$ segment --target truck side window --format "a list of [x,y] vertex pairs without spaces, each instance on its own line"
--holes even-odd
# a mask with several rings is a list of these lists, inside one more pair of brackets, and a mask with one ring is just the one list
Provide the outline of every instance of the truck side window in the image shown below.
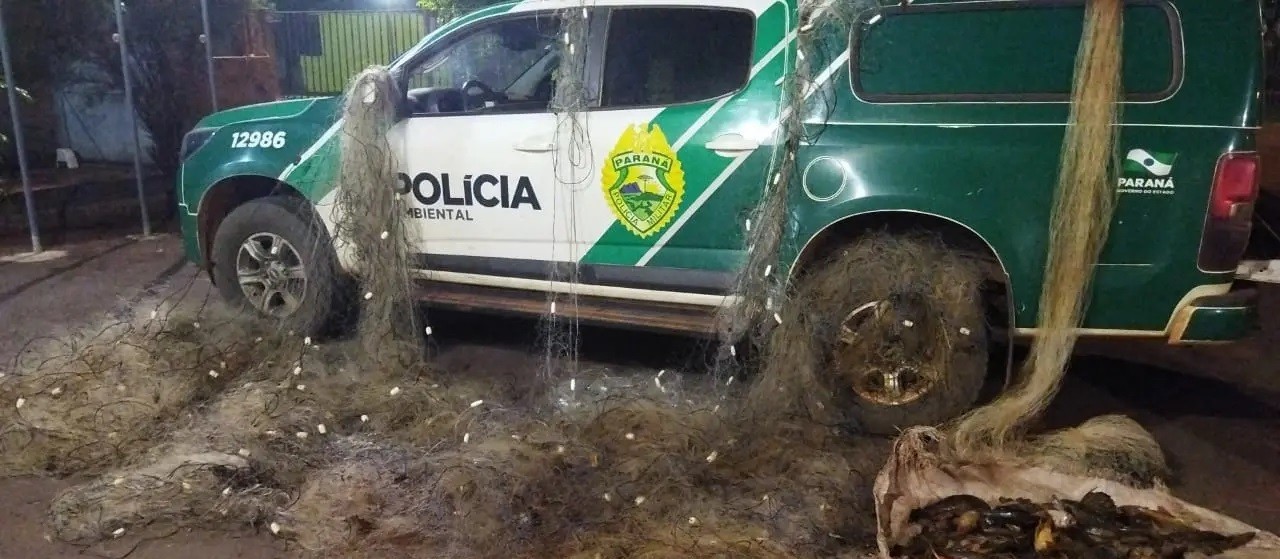
[[731,9],[679,7],[646,8],[622,8],[614,10],[609,23],[602,87],[602,108],[618,108],[671,105],[709,100],[732,93],[745,86],[749,78],[756,19],[749,12]]
[[560,23],[557,17],[546,15],[528,15],[484,24],[439,47],[408,72],[408,100],[414,114],[478,112],[541,112],[547,110],[554,90],[553,77],[559,61],[561,43],[557,39]]
[[[850,64],[853,90],[860,99],[871,102],[1039,101],[1064,103],[1069,97],[1084,18],[1084,5],[1015,0],[966,2],[866,11],[852,32]],[[1139,101],[1159,100],[1175,92],[1182,74],[1182,49],[1180,25],[1175,10],[1166,2],[1129,3],[1124,10],[1123,77],[1127,99]]]

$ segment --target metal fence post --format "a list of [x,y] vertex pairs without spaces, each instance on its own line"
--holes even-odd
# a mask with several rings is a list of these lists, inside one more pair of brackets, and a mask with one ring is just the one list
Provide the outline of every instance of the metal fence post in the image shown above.
[[217,92],[213,60],[212,39],[210,31],[210,24],[208,6],[208,0],[201,0],[201,5],[203,32],[202,37],[206,53],[206,60],[212,111],[217,113],[218,107]]
[[142,177],[141,154],[137,113],[134,107],[127,44],[123,14],[124,8],[124,0],[115,0],[115,12],[117,28],[117,40],[119,47],[122,67],[125,102],[132,126],[134,147],[134,168],[144,236],[151,236],[151,230]]
[[13,131],[24,194],[26,210],[31,238],[33,254],[42,252],[35,210],[34,196],[31,187],[26,155],[25,144],[19,111],[17,88],[12,72],[10,54],[3,15],[3,0],[0,0],[0,58],[3,64],[3,71],[7,93]]

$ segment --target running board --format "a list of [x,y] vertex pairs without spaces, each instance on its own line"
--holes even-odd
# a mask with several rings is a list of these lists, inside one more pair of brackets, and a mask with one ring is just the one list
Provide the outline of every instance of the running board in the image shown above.
[[1280,260],[1246,260],[1240,262],[1239,266],[1236,272],[1236,279],[1263,283],[1280,284]]
[[[555,300],[555,311],[557,315],[576,319],[583,323],[611,326],[624,326],[666,333],[707,337],[714,335],[714,318],[715,308],[667,303],[637,302],[592,296],[576,295],[558,294]],[[415,284],[417,297],[429,306],[461,311],[519,315],[529,317],[543,316],[551,312],[551,300],[547,292],[500,288],[445,282],[418,280]]]

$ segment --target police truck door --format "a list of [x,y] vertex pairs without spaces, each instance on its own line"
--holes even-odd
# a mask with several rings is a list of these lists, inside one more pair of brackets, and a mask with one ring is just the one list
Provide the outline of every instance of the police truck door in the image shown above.
[[[771,133],[778,111],[779,79],[787,61],[787,32],[792,23],[787,3],[771,0],[709,0],[694,5],[617,7],[610,10],[602,65],[599,108],[590,114],[589,129],[596,177],[574,197],[578,228],[587,266],[619,286],[657,291],[712,294],[724,291],[741,252],[743,217],[763,185]],[[695,302],[689,296],[668,298]]]
[[491,270],[498,259],[549,260],[555,215],[552,158],[555,119],[548,111],[552,89],[551,78],[558,60],[558,19],[545,11],[495,15],[473,22],[425,50],[404,72],[411,114],[394,127],[390,136],[401,160],[400,190],[408,204],[411,235],[429,270],[478,273]]

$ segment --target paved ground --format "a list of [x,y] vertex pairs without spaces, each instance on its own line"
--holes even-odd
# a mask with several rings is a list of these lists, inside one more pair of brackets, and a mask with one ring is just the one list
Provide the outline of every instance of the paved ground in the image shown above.
[[[1280,342],[1280,289],[1264,291],[1266,329],[1253,339],[1233,346],[1176,351],[1159,344],[1128,342],[1087,343],[1048,419],[1052,425],[1070,424],[1101,413],[1126,413],[1136,418],[1156,434],[1179,471],[1175,489],[1184,497],[1272,531],[1280,531],[1280,362],[1270,350]],[[66,258],[38,264],[0,263],[0,358],[8,360],[32,337],[56,333],[59,328],[102,315],[137,298],[145,288],[162,289],[164,280],[184,285],[197,276],[192,268],[182,265],[177,239],[170,233],[148,240],[130,240],[121,233],[81,233],[69,235]],[[86,553],[119,558],[137,544],[130,558],[274,557],[281,553],[280,544],[266,535],[183,533],[158,541],[136,542],[126,537],[107,546],[87,550],[45,541],[42,523],[46,504],[65,482],[25,479],[0,481],[5,511],[0,512],[0,559],[35,557],[79,557]],[[474,317],[445,316],[432,319],[442,344],[440,358],[450,370],[463,371],[470,367],[527,368],[534,356],[534,324],[497,334]],[[671,367],[685,365],[698,354],[694,343],[653,335],[622,334],[615,331],[596,329],[584,331],[584,357],[624,366]],[[22,238],[0,242],[0,256],[25,250]]]

